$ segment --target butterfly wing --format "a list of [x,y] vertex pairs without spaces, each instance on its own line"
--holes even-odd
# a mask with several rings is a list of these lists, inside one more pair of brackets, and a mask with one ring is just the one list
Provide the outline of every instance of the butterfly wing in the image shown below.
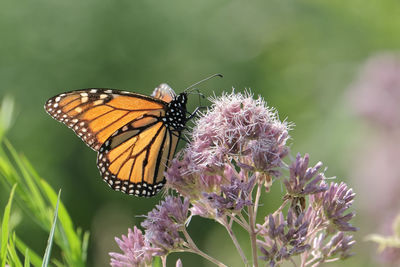
[[164,173],[174,155],[181,131],[173,128],[167,127],[166,114],[168,103],[174,100],[176,96],[175,92],[166,84],[161,84],[154,91],[151,97],[138,94],[110,89],[89,89],[69,92],[58,95],[48,100],[45,106],[46,111],[54,118],[72,128],[81,139],[94,150],[98,151],[97,164],[103,179],[115,190],[138,196],[152,196],[160,191],[165,182]]
[[68,126],[89,146],[97,152],[108,138],[119,129],[123,127],[132,121],[139,120],[144,114],[152,114],[158,116],[162,115],[165,111],[167,103],[160,99],[130,92],[110,89],[88,89],[64,93],[49,99],[45,105],[45,109],[52,117]]
[[164,101],[168,103],[172,101],[176,97],[176,93],[174,91],[168,84],[164,83],[163,83],[154,89],[154,90],[151,96]]
[[146,116],[141,119],[131,123],[120,129],[110,137],[100,149],[97,160],[98,167],[103,178],[114,190],[121,191],[128,194],[139,196],[153,196],[161,189],[165,182],[164,172],[171,161],[177,145],[179,132],[176,134],[167,128],[164,123],[156,118]]

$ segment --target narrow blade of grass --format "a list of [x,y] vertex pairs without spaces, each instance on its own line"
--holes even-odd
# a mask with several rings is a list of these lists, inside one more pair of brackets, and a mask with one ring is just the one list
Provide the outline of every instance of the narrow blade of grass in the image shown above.
[[[82,254],[82,243],[80,235],[75,231],[73,223],[64,205],[61,202],[59,208],[60,229],[60,233],[66,243],[61,247],[64,249],[66,260],[71,264],[77,267],[85,266]],[[49,201],[53,204],[57,195],[51,187],[46,181],[42,179],[41,182],[41,187]]]
[[86,262],[87,258],[87,251],[89,240],[90,235],[88,231],[86,231],[85,233],[84,231],[82,242],[82,258],[83,262]]
[[5,140],[5,144],[9,152],[11,153],[12,159],[16,164],[21,174],[22,175],[15,175],[18,180],[19,184],[23,184],[25,186],[22,188],[24,192],[25,193],[20,195],[29,196],[29,198],[32,202],[32,208],[37,210],[34,212],[38,212],[40,216],[46,217],[46,211],[47,211],[45,202],[43,198],[40,193],[38,177],[32,171],[32,169],[29,169],[23,156],[20,156],[8,140]]
[[24,267],[30,267],[30,259],[29,254],[29,250],[27,247],[25,254],[25,256]]
[[15,248],[15,231],[9,240],[8,245],[8,255],[9,260],[8,264],[11,266],[16,267],[23,267],[21,262],[17,254],[17,252]]
[[60,198],[61,193],[61,189],[60,189],[57,200],[56,208],[55,209],[53,222],[50,233],[47,245],[43,259],[42,267],[47,267],[50,260],[51,251],[53,240],[55,230],[57,221],[58,213],[58,209]]
[[0,141],[6,133],[10,128],[14,120],[13,121],[14,115],[14,109],[15,103],[13,97],[6,95],[3,99],[0,108]]
[[15,189],[17,185],[15,183],[11,191],[9,199],[4,211],[3,217],[1,230],[2,230],[1,240],[0,259],[2,259],[1,266],[5,266],[6,257],[8,240],[9,232],[8,224],[11,211],[11,207],[12,201],[14,195]]
[[26,254],[28,250],[28,252],[31,264],[36,267],[41,267],[42,262],[42,258],[32,250],[30,250],[26,244],[16,236],[15,240],[15,244],[17,248],[21,254],[24,253]]
[[[57,198],[57,194],[53,188],[44,180],[40,176],[28,160],[14,149],[10,142],[5,139],[0,146],[0,181],[6,188],[10,188],[14,183],[18,184],[15,193],[15,202],[28,216],[44,230],[49,232],[52,226],[53,218],[53,213],[49,209],[54,209]],[[87,240],[85,245],[85,233],[78,232],[73,223],[71,218],[61,200],[58,207],[58,217],[59,223],[55,231],[53,241],[63,252],[61,262],[65,262],[68,266],[81,267],[85,267]],[[29,252],[31,264],[36,267],[42,264],[42,257],[37,257],[30,248]],[[26,246],[17,237],[16,242],[17,248],[21,254],[25,254]],[[37,260],[39,258],[39,265]]]

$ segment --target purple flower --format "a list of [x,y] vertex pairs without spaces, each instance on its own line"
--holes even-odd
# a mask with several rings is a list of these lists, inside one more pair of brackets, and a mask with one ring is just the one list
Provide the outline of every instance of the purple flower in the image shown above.
[[178,259],[176,262],[176,267],[182,267],[183,265],[181,259]]
[[319,162],[313,167],[308,167],[309,161],[309,155],[307,154],[302,158],[300,154],[297,154],[295,162],[292,163],[289,168],[290,172],[290,178],[284,180],[284,182],[287,192],[290,196],[297,197],[303,197],[307,195],[322,192],[327,190],[327,186],[320,182],[325,179],[323,173],[318,173],[318,171],[321,167],[323,163]]
[[192,206],[190,209],[192,215],[197,215],[208,218],[220,217],[227,213],[238,213],[246,206],[252,205],[250,196],[256,181],[254,175],[249,180],[243,171],[238,174],[231,164],[225,164],[224,171],[221,176],[215,175],[203,175],[199,177],[200,190],[191,191],[196,193],[196,197],[191,199]]
[[[196,125],[192,132],[192,140],[181,154],[179,159],[173,160],[166,173],[167,187],[175,189],[183,196],[188,197],[192,200],[200,200],[210,193],[220,194],[222,185],[231,185],[230,172],[236,172],[235,168],[238,167],[245,171],[257,173],[257,181],[265,180],[265,185],[270,186],[271,176],[279,176],[280,172],[278,168],[283,166],[282,158],[286,156],[288,152],[286,142],[289,137],[288,133],[289,127],[288,123],[279,121],[276,111],[266,106],[265,102],[260,97],[255,101],[250,93],[232,93],[210,100],[214,103],[211,108],[196,121]],[[247,182],[246,174],[242,180]]]
[[381,53],[373,56],[365,63],[360,72],[357,80],[355,81],[350,89],[351,105],[357,112],[375,123],[388,129],[393,128],[398,128],[400,125],[400,120],[398,115],[399,111],[400,91],[400,55],[392,53]]
[[141,231],[135,226],[133,231],[130,229],[128,229],[128,236],[122,235],[122,240],[116,237],[115,239],[118,245],[124,254],[112,252],[108,254],[111,256],[111,266],[116,267],[144,266],[151,264],[152,260],[152,256],[157,250],[151,247],[148,241],[144,237]]
[[322,205],[323,211],[325,216],[331,223],[333,227],[341,231],[355,231],[358,229],[352,226],[349,222],[355,215],[355,212],[345,213],[349,208],[352,205],[355,194],[352,189],[348,187],[345,183],[341,182],[340,184],[335,183],[331,183],[328,190],[324,192],[318,193],[310,196],[310,202],[315,206]]
[[305,154],[304,158],[301,157],[300,153],[298,153],[294,162],[289,166],[290,175],[289,179],[285,179],[284,182],[287,192],[287,193],[283,198],[291,201],[291,206],[296,212],[298,214],[305,210],[306,199],[304,198],[308,195],[317,193],[322,192],[327,190],[327,186],[323,183],[321,183],[325,178],[323,173],[318,173],[318,171],[321,167],[323,163],[319,162],[313,167],[308,167],[309,161],[309,155]]
[[257,240],[258,245],[263,255],[261,259],[269,262],[271,267],[278,263],[278,264],[283,260],[288,260],[291,256],[300,254],[312,247],[306,243],[309,230],[309,222],[305,219],[304,212],[297,217],[293,211],[289,209],[286,220],[282,212],[275,216],[271,215],[265,218],[265,221],[263,225],[257,225],[257,231],[264,239],[265,241]]
[[232,213],[240,212],[245,206],[250,206],[253,204],[249,199],[249,195],[250,195],[255,183],[255,177],[252,178],[247,182],[242,181],[235,177],[232,177],[230,185],[221,185],[221,193],[203,193],[204,196],[208,203],[211,208],[216,211],[215,213],[217,217],[221,217],[223,215],[227,212]]
[[323,262],[327,259],[337,258],[344,259],[348,258],[348,257],[352,256],[351,249],[355,242],[352,236],[344,234],[344,232],[339,232],[332,236],[328,242],[324,242],[327,239],[325,234],[321,233],[315,238],[313,242],[312,253],[319,262]]
[[182,202],[182,199],[178,197],[167,196],[165,200],[161,202],[161,204],[156,206],[146,217],[145,221],[141,224],[145,229],[145,237],[153,246],[158,248],[161,250],[157,255],[165,255],[169,252],[182,247],[184,244],[184,240],[179,233],[185,228],[185,224],[188,217],[189,201],[186,197]]
[[205,114],[196,121],[196,125],[192,134],[193,140],[189,145],[185,152],[190,159],[189,168],[194,172],[205,170],[212,172],[219,171],[230,158],[234,158],[250,161],[255,169],[267,172],[282,165],[281,159],[288,154],[288,149],[286,143],[288,136],[288,126],[286,122],[279,122],[277,112],[267,107],[263,99],[259,98],[255,101],[250,93],[231,93],[212,99],[213,105]]
[[[182,196],[190,198],[192,200],[198,199],[202,197],[203,192],[211,192],[220,191],[220,186],[225,183],[229,183],[228,179],[224,180],[223,175],[224,174],[223,169],[220,174],[200,173],[196,173],[192,172],[188,169],[189,163],[189,158],[185,155],[183,159],[180,161],[176,159],[173,160],[171,165],[168,169],[166,173],[167,185],[168,188],[172,188],[179,192]],[[230,168],[227,165],[226,168]]]

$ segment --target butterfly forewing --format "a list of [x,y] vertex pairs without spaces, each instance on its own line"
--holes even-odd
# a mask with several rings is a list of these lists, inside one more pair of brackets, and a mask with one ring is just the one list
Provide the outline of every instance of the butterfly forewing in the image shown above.
[[85,89],[61,94],[49,99],[45,105],[45,109],[52,117],[68,126],[88,145],[93,149],[98,151],[103,143],[114,133],[123,126],[149,112],[155,112],[165,110],[167,103],[158,99],[138,94],[128,92],[109,89]]

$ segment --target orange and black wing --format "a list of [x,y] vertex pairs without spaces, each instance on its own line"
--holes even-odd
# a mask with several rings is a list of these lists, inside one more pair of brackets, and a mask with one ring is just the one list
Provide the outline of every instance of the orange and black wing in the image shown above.
[[149,197],[154,195],[161,190],[165,182],[164,173],[172,159],[179,139],[180,132],[172,131],[163,123],[161,114],[157,115],[149,114],[133,121],[115,132],[104,144],[100,149],[97,160],[97,165],[104,180],[115,190],[123,192],[132,195]]
[[124,91],[109,89],[87,89],[83,90],[73,91],[61,94],[49,99],[45,105],[45,109],[52,117],[68,126],[89,146],[97,152],[105,142],[115,132],[129,123],[142,117],[147,114],[151,114],[158,116],[165,112],[167,103],[160,99]]

